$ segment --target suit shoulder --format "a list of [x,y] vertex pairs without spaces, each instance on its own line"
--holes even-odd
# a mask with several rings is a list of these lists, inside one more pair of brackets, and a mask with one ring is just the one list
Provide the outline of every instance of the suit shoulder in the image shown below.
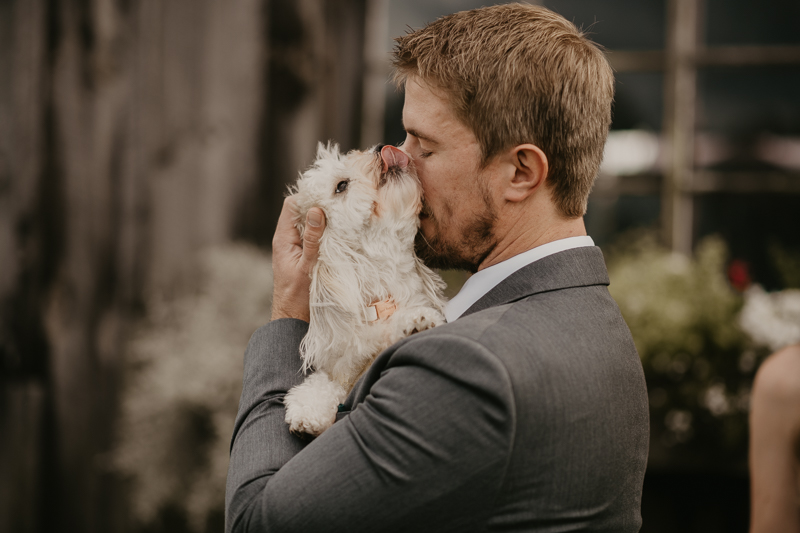
[[415,334],[399,342],[386,352],[394,360],[393,364],[412,358],[418,363],[440,367],[450,367],[454,370],[465,369],[474,372],[480,369],[487,374],[508,375],[505,367],[492,349],[481,342],[480,335],[476,335],[476,330],[466,331],[460,327],[454,328],[455,324],[446,324],[430,330]]

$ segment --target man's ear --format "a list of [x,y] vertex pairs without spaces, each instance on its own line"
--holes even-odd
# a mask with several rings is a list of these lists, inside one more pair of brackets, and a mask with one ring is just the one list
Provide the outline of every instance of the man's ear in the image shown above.
[[537,190],[542,188],[547,177],[549,168],[547,157],[540,148],[532,144],[522,144],[511,149],[509,153],[509,160],[514,167],[514,174],[511,180],[507,185],[504,197],[508,202],[522,202]]

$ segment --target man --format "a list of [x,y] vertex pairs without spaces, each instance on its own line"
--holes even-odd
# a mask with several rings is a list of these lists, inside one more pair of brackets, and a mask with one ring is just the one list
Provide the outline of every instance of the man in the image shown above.
[[602,254],[585,234],[582,218],[610,123],[613,76],[602,53],[563,18],[541,7],[517,4],[457,13],[399,39],[395,52],[396,75],[407,91],[403,116],[407,137],[403,148],[413,157],[425,194],[418,253],[433,266],[463,268],[476,273],[446,308],[447,324],[406,338],[380,354],[345,402],[335,424],[310,444],[290,435],[283,421],[282,395],[301,380],[298,346],[307,328],[309,274],[324,226],[323,212],[312,209],[302,243],[285,206],[273,243],[275,286],[272,321],[255,333],[245,355],[244,387],[233,439],[227,493],[228,531],[637,531],[640,526],[640,499],[648,445],[647,397],[641,366],[628,329],[607,290],[608,280]]

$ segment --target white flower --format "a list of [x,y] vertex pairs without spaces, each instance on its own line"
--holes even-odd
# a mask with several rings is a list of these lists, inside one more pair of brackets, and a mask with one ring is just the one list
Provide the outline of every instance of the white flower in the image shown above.
[[800,342],[800,290],[790,289],[773,293],[767,293],[758,285],[754,285],[745,292],[745,304],[740,315],[739,322],[743,330],[758,344],[767,346],[773,351],[794,343]]
[[725,385],[721,383],[717,383],[707,388],[702,398],[702,404],[715,416],[726,414],[731,411],[731,406],[726,394],[726,390]]
[[687,442],[691,437],[693,432],[692,427],[692,423],[693,417],[691,411],[673,409],[668,412],[665,417],[665,425],[674,435],[675,439],[679,442]]
[[186,272],[167,294],[150,294],[147,304],[147,315],[136,326],[126,348],[126,356],[132,367],[122,394],[121,414],[114,463],[120,472],[130,478],[132,515],[145,525],[156,519],[159,511],[171,504],[185,511],[191,531],[203,531],[210,512],[222,508],[231,434],[241,389],[243,354],[251,334],[269,320],[273,279],[269,255],[249,245],[227,244],[208,249],[191,260]]

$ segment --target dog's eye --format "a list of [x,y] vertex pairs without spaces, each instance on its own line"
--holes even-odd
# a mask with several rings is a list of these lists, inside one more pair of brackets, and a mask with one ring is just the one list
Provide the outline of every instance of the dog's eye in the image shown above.
[[349,181],[347,180],[343,180],[338,183],[336,187],[335,193],[341,193],[345,191],[347,189]]

